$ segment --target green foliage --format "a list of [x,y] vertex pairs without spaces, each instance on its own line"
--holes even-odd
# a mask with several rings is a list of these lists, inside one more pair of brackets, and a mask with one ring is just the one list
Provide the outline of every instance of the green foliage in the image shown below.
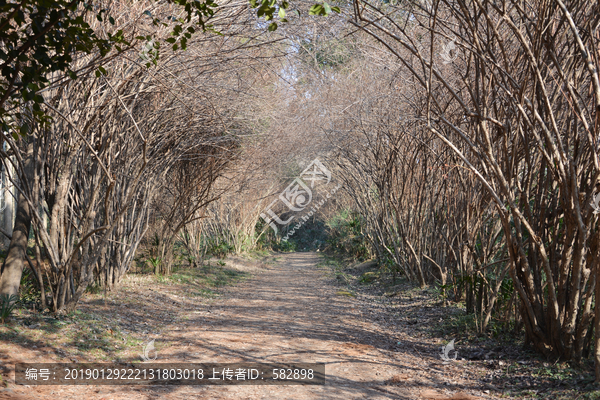
[[225,258],[226,256],[234,251],[234,247],[230,244],[226,242],[222,241],[217,245],[213,246],[209,251],[209,253],[214,255],[219,258]]
[[[264,17],[265,21],[272,21],[268,27],[268,31],[275,31],[278,27],[277,23],[273,21],[276,16],[281,24],[289,21],[286,18],[287,13],[286,12],[289,8],[289,3],[285,0],[281,1],[273,0],[249,0],[251,8],[256,9],[256,14],[259,18]],[[327,16],[332,12],[340,13],[341,11],[339,7],[335,6],[331,7],[328,3],[323,2],[312,5],[309,10],[309,15]],[[295,10],[296,15],[300,15],[300,10]]]
[[332,11],[338,13],[342,12],[338,6],[331,7],[328,3],[324,2],[321,4],[315,4],[311,7],[309,11],[309,15],[328,16]]
[[274,246],[275,250],[285,252],[293,252],[297,250],[297,246],[295,242],[288,240],[285,241],[283,240]]
[[352,58],[352,43],[347,39],[335,39],[331,40],[319,40],[315,41],[307,40],[303,40],[300,45],[299,51],[299,55],[304,62],[308,64],[314,65],[319,68],[330,68],[334,69],[346,65]]
[[[0,126],[5,131],[11,131],[15,137],[28,135],[32,122],[48,123],[50,119],[39,105],[45,101],[39,92],[45,88],[49,82],[47,77],[49,73],[58,71],[66,73],[71,79],[78,79],[76,71],[72,69],[73,56],[78,53],[90,54],[95,52],[99,53],[100,60],[108,55],[112,49],[121,52],[132,45],[126,39],[123,30],[110,31],[110,25],[115,25],[115,21],[108,11],[90,2],[59,0],[25,0],[17,2],[0,1],[0,41],[4,44],[0,50]],[[155,26],[165,26],[174,25],[169,42],[173,44],[173,49],[186,49],[187,42],[196,31],[193,25],[184,29],[183,25],[192,21],[204,31],[215,31],[206,21],[214,15],[217,4],[214,0],[195,1],[189,0],[168,0],[184,9],[184,17],[177,19],[169,16],[167,22],[153,16],[149,10],[144,13],[150,17]],[[106,27],[107,35],[100,38],[85,19],[91,14],[99,21],[108,23]],[[135,38],[152,43],[148,67],[158,59],[159,42],[152,42],[152,36],[148,35]],[[30,114],[24,115],[17,108],[30,103]],[[95,76],[107,75],[107,71],[99,65]]]
[[284,241],[274,233],[270,226],[266,226],[264,221],[261,217],[257,222],[255,226],[255,232],[259,236],[256,243],[256,249],[261,250],[284,251],[295,251],[296,247],[295,242],[291,241]]
[[20,301],[23,303],[34,303],[39,301],[41,294],[37,282],[30,269],[25,269],[22,274],[21,279],[19,290]]
[[374,271],[369,271],[362,274],[359,279],[359,282],[363,284],[368,284],[373,282],[379,279],[379,273]]
[[196,262],[196,257],[189,254],[186,254],[184,257],[184,258],[190,266],[194,265]]
[[355,258],[360,259],[371,258],[366,241],[361,232],[361,222],[358,214],[346,210],[342,210],[327,222],[317,218],[311,218],[306,221],[302,221],[302,225],[297,230],[295,227],[299,221],[292,221],[288,227],[282,227],[276,236],[271,227],[265,227],[262,218],[257,222],[255,230],[260,236],[257,241],[257,248],[278,251],[312,251],[329,249],[350,255]]
[[1,305],[0,306],[0,317],[1,323],[5,323],[5,320],[9,318],[16,307],[19,299],[16,295],[3,294],[0,298]]
[[[31,109],[34,118],[41,121],[47,120],[39,105],[45,101],[38,92],[44,88],[48,82],[46,75],[54,71],[64,71],[74,80],[78,75],[71,69],[72,57],[77,52],[90,53],[96,50],[104,57],[115,44],[126,44],[121,31],[114,34],[109,34],[107,39],[99,39],[83,17],[94,9],[91,4],[78,1],[34,1],[28,0],[14,3],[0,2],[0,40],[5,44],[0,51],[0,114],[2,129],[25,135],[29,132],[29,121],[25,121],[25,116],[17,112],[11,118],[7,118],[6,111],[23,103],[32,103]],[[96,16],[101,19],[106,10],[100,10]]]
[[205,238],[203,246],[205,247],[207,254],[212,255],[218,258],[225,258],[229,254],[234,252],[235,250],[234,246],[228,242],[225,238],[213,236]]
[[154,273],[159,273],[159,270],[162,259],[158,257],[149,257],[147,260],[148,263],[152,266]]
[[91,294],[97,294],[102,293],[103,289],[102,284],[101,286],[98,282],[94,282],[87,287],[85,292]]
[[362,222],[358,213],[346,209],[339,212],[325,223],[329,230],[329,238],[327,241],[332,250],[352,256],[356,259],[363,260],[369,258],[370,254],[369,248],[366,239],[363,235],[361,226]]
[[189,285],[191,290],[189,294],[193,296],[210,297],[214,297],[218,295],[215,289],[233,284],[248,277],[248,273],[226,268],[222,261],[219,265],[204,265],[198,268],[174,268],[173,273],[166,276],[160,275],[156,277],[157,282],[167,284],[182,284]]
[[455,285],[451,282],[447,282],[446,284],[442,285],[440,281],[436,281],[433,288],[436,296],[437,297],[442,300],[448,300],[448,293],[452,291]]
[[463,339],[467,339],[473,336],[476,336],[476,317],[472,314],[465,314],[457,309],[453,312],[449,310],[439,327],[441,336],[451,336]]

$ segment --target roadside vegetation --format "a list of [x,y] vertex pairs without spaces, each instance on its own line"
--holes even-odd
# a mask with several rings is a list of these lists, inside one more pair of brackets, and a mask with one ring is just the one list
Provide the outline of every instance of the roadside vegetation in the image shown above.
[[[600,392],[594,383],[593,360],[588,359],[581,363],[557,360],[549,360],[538,353],[531,347],[524,346],[523,332],[493,319],[486,333],[479,332],[475,316],[466,312],[466,302],[448,302],[438,287],[430,286],[423,288],[415,282],[411,282],[404,277],[393,280],[392,274],[383,272],[374,262],[362,262],[339,253],[323,254],[317,267],[339,287],[335,294],[352,298],[364,312],[388,328],[416,340],[433,341],[445,345],[454,339],[460,368],[467,367],[477,369],[478,374],[472,378],[477,380],[480,388],[501,398],[569,400],[578,398],[591,400],[600,398]],[[438,360],[442,351],[438,347],[435,354],[426,354]],[[400,341],[397,345],[401,350],[404,345]]]
[[[41,355],[47,356],[60,362],[72,362],[93,361],[102,362],[139,361],[139,352],[150,339],[158,337],[166,330],[181,327],[189,317],[190,309],[204,312],[217,302],[224,288],[248,278],[250,273],[229,267],[216,258],[197,268],[177,265],[169,275],[155,274],[153,270],[130,271],[120,282],[119,291],[106,291],[99,287],[91,286],[77,309],[67,313],[57,313],[38,311],[35,303],[24,300],[24,294],[13,312],[9,323],[0,325],[0,337],[5,342],[3,346],[21,346],[39,351]],[[170,342],[164,337],[160,342],[160,346],[168,346]]]

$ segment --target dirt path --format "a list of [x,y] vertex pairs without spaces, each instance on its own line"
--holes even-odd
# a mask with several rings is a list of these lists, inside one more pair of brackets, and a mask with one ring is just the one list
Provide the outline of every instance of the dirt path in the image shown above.
[[[188,309],[182,323],[162,333],[157,342],[163,340],[171,344],[160,349],[157,362],[326,362],[326,386],[179,386],[161,387],[87,386],[72,387],[62,386],[30,388],[36,391],[35,398],[40,399],[261,399],[482,399],[482,392],[469,394],[460,388],[462,370],[459,365],[444,365],[431,354],[424,355],[423,351],[436,351],[438,347],[427,345],[423,348],[414,339],[406,338],[398,345],[399,332],[390,332],[369,318],[356,298],[335,294],[339,289],[329,283],[323,272],[316,268],[319,258],[315,253],[294,253],[281,256],[281,260],[248,280],[227,290],[226,294],[209,306],[201,309]],[[28,394],[27,388],[13,387],[0,393],[0,398],[18,398],[19,393]]]

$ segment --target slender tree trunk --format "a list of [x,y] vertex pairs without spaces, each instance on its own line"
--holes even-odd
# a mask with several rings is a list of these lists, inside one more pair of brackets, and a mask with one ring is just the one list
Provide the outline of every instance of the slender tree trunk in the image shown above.
[[[25,264],[25,259],[31,222],[31,211],[28,202],[21,192],[19,192],[17,206],[17,213],[11,241],[9,247],[7,256],[2,267],[0,279],[0,295],[18,295],[19,288],[23,269]],[[22,183],[32,181],[33,169],[33,142],[28,144],[24,168],[24,175],[21,180]]]
[[[3,228],[8,234],[12,235],[14,224],[15,193],[15,189],[12,185],[11,180],[15,178],[14,168],[8,160],[5,164],[5,167],[2,173],[3,177],[3,189],[4,202],[3,219]],[[6,238],[4,242],[6,246],[10,246],[10,239]]]
[[596,332],[594,342],[594,359],[596,362],[596,383],[600,383],[600,262],[596,266],[596,305],[594,318],[595,328]]

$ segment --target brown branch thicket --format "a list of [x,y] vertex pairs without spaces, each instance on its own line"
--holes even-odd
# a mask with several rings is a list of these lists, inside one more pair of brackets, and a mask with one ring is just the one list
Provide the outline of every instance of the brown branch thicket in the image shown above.
[[[94,74],[99,59],[95,55],[75,57],[80,79],[71,80],[59,75],[50,77],[53,84],[44,93],[46,105],[53,120],[46,126],[36,125],[28,138],[3,137],[11,149],[20,175],[19,190],[24,196],[32,213],[32,224],[35,232],[36,254],[45,256],[49,265],[33,264],[39,282],[45,282],[50,290],[51,310],[72,309],[88,286],[95,281],[110,290],[130,267],[151,220],[160,224],[160,257],[164,259],[160,272],[169,272],[172,262],[169,249],[180,231],[197,217],[202,209],[216,199],[211,190],[213,183],[238,155],[239,137],[249,131],[240,115],[250,85],[252,73],[264,67],[259,46],[271,40],[254,31],[246,2],[233,1],[222,4],[211,22],[221,35],[206,33],[192,37],[185,52],[170,51],[168,26],[154,26],[144,12],[151,9],[153,16],[172,16],[177,9],[168,4],[106,2],[118,26],[131,41],[131,47],[109,57],[103,66],[107,74]],[[150,33],[156,37],[156,46],[134,38]],[[106,27],[97,21],[90,21],[99,32]],[[161,58],[152,66],[159,43]],[[33,164],[32,173],[26,174],[29,161]],[[42,303],[46,307],[46,296],[42,292]]]
[[[266,55],[270,54],[270,74],[265,70],[259,74],[255,74],[251,92],[254,96],[240,116],[249,121],[253,135],[244,137],[240,142],[240,158],[229,165],[227,172],[215,182],[214,191],[219,194],[220,201],[209,204],[202,218],[187,226],[181,238],[189,254],[200,242],[202,251],[194,255],[195,259],[202,258],[204,252],[214,250],[213,254],[220,255],[226,252],[252,249],[259,244],[269,246],[279,241],[282,237],[271,234],[271,228],[261,219],[260,214],[303,169],[300,165],[305,166],[318,156],[325,156],[332,147],[320,126],[319,120],[324,109],[320,94],[324,90],[322,86],[333,74],[335,65],[347,61],[349,54],[347,46],[343,44],[331,51],[338,41],[337,37],[349,33],[344,20],[338,16],[331,16],[325,19],[303,14],[299,17],[290,18],[290,22],[280,26],[277,32],[284,40],[279,47],[270,47],[270,52],[261,51]],[[286,212],[276,208],[275,213]],[[327,65],[327,69],[319,69],[323,65]],[[257,226],[263,229],[256,231]]]
[[497,240],[502,230],[495,211],[490,204],[491,198],[464,164],[436,135],[424,128],[423,105],[410,81],[397,72],[394,61],[364,36],[347,74],[339,74],[327,94],[326,114],[334,116],[330,123],[321,124],[331,144],[336,144],[327,159],[336,166],[335,174],[343,183],[346,202],[341,205],[357,211],[361,217],[362,232],[379,261],[380,267],[389,271],[395,276],[399,273],[422,285],[438,281],[443,291],[450,290],[455,300],[465,297],[468,312],[476,313],[480,331],[484,331],[493,313],[508,305],[496,303],[507,269],[507,251],[502,242]]
[[[543,354],[578,360],[589,347],[595,314],[597,377],[600,381],[599,301],[593,311],[594,292],[600,289],[598,216],[593,213],[592,201],[600,173],[598,154],[598,129],[600,125],[600,94],[598,50],[600,11],[597,3],[585,1],[572,2],[527,0],[487,1],[474,0],[434,1],[431,7],[420,5],[395,7],[378,2],[356,0],[354,25],[379,42],[396,58],[400,73],[409,78],[413,103],[421,103],[422,124],[469,170],[494,206],[510,261],[509,272],[521,303],[521,312],[528,340]],[[449,53],[451,40],[457,47]]]

